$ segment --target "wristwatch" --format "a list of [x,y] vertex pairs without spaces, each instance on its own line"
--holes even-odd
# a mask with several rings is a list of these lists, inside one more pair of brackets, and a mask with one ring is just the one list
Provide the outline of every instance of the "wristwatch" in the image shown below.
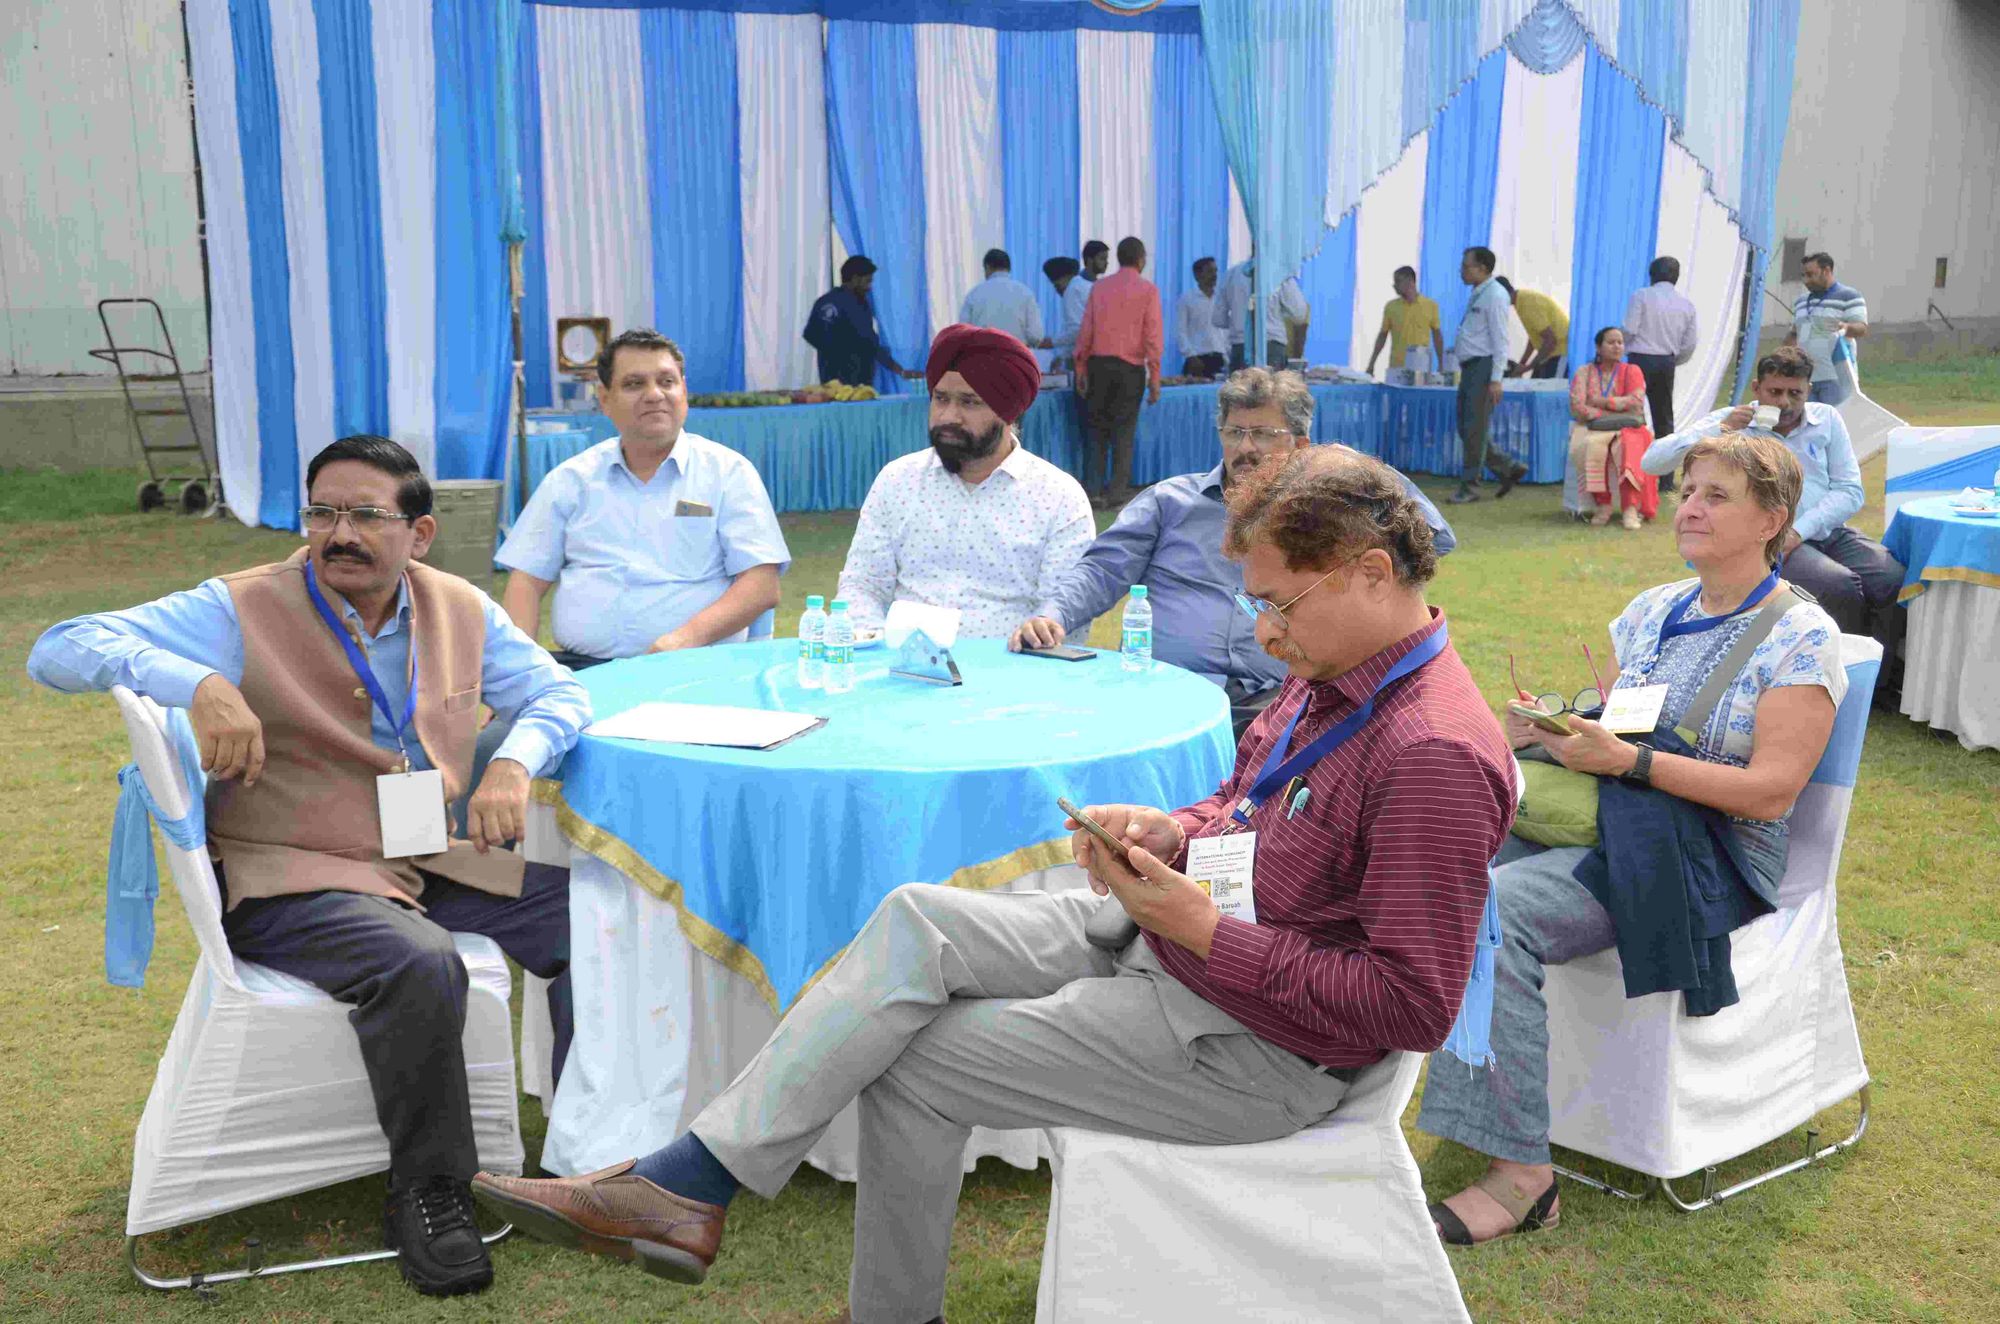
[[1649,746],[1640,744],[1635,746],[1636,752],[1636,759],[1632,768],[1620,776],[1620,780],[1628,784],[1643,787],[1650,787],[1652,783],[1650,773],[1654,750]]

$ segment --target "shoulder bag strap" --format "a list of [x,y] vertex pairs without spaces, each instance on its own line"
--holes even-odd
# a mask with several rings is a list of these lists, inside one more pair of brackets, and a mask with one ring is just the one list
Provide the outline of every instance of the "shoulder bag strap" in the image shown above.
[[1675,733],[1692,746],[1722,697],[1756,649],[1767,639],[1785,613],[1803,601],[1788,584],[1782,584],[1715,668],[1675,727]]

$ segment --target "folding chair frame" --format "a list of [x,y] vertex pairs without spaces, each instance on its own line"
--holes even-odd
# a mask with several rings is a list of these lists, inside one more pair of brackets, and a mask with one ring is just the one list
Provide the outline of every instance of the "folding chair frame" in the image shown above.
[[[215,1284],[394,1259],[398,1257],[398,1251],[385,1249],[266,1266],[262,1262],[262,1244],[257,1237],[245,1238],[245,1266],[211,1273],[197,1271],[180,1277],[156,1277],[142,1268],[138,1261],[139,1236],[127,1235],[125,1247],[125,1261],[135,1279],[145,1287],[162,1291],[193,1289],[197,1296],[208,1299]],[[482,1234],[482,1242],[489,1247],[508,1237],[515,1230],[510,1222],[491,1234]]]
[[1673,1179],[1650,1175],[1635,1192],[1556,1163],[1554,1170],[1566,1179],[1627,1201],[1642,1201],[1657,1193],[1662,1194],[1673,1208],[1687,1214],[1707,1209],[1750,1189],[1814,1165],[1859,1143],[1866,1131],[1869,1119],[1870,1088],[1864,1084],[1855,1096],[1860,1102],[1860,1115],[1850,1136],[1823,1147],[1818,1147],[1819,1127],[1808,1123],[1804,1156],[1777,1166],[1717,1191],[1715,1186],[1719,1164],[1707,1165],[1702,1171],[1699,1195],[1689,1202],[1673,1187]]

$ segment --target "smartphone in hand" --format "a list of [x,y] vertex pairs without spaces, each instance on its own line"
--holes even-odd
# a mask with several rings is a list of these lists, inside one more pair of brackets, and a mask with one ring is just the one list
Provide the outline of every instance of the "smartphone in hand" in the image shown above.
[[1538,707],[1517,701],[1509,701],[1507,705],[1510,712],[1525,719],[1538,728],[1552,734],[1567,736],[1575,734],[1574,730],[1561,715],[1549,713]]
[[1058,797],[1058,806],[1069,818],[1080,824],[1083,829],[1108,848],[1123,862],[1130,864],[1129,850],[1126,844],[1115,837],[1099,824],[1084,814],[1082,810],[1064,798]]

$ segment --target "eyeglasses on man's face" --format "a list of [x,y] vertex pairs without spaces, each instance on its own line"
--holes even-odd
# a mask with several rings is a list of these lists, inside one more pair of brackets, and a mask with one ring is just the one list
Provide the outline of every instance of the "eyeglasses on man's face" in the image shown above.
[[368,533],[384,530],[394,523],[411,521],[414,517],[380,507],[368,506],[345,508],[314,504],[301,508],[299,515],[303,528],[311,532],[328,532],[334,529],[342,516],[346,516],[357,532]]
[[1267,600],[1239,591],[1233,594],[1234,601],[1242,612],[1253,620],[1267,612],[1273,614],[1281,626],[1288,627],[1289,621],[1285,614],[1288,609],[1331,577],[1341,567],[1336,567],[1324,574],[1311,585],[1282,605],[1274,604]]
[[1218,432],[1224,445],[1238,445],[1248,442],[1260,447],[1277,445],[1291,440],[1296,435],[1284,428],[1270,427],[1253,428],[1230,425],[1219,427]]

